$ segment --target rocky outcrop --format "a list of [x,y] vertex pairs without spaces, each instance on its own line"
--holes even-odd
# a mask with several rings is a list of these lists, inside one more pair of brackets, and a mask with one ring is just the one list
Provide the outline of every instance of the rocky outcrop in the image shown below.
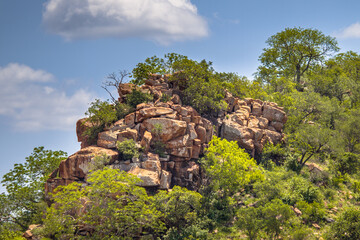
[[[203,117],[192,107],[182,105],[179,95],[179,89],[175,90],[168,85],[168,76],[156,75],[151,75],[144,85],[138,88],[139,91],[150,93],[154,96],[154,102],[139,104],[134,112],[129,114],[99,134],[96,146],[89,146],[87,138],[82,134],[88,127],[84,119],[79,120],[77,124],[77,131],[78,139],[81,144],[81,150],[71,156],[60,164],[59,168],[53,172],[46,184],[46,192],[52,192],[58,185],[65,185],[75,181],[86,183],[86,178],[93,156],[105,154],[110,157],[109,166],[129,172],[138,176],[142,181],[139,185],[152,188],[167,189],[175,185],[183,186],[196,191],[201,186],[201,169],[196,162],[203,154],[214,134],[223,138],[237,142],[239,146],[247,150],[253,157],[262,152],[264,145],[268,142],[275,144],[281,142],[284,136],[282,131],[287,118],[282,108],[273,103],[252,99],[238,99],[227,92],[225,100],[228,105],[227,109],[217,114],[216,118],[207,119]],[[128,139],[132,139],[143,149],[140,158],[124,159],[116,151],[116,142],[121,142]],[[125,101],[127,94],[131,93],[134,86],[130,84],[122,84],[119,88],[119,101]],[[172,99],[167,102],[161,102],[160,99]],[[166,94],[168,98],[161,98]]]

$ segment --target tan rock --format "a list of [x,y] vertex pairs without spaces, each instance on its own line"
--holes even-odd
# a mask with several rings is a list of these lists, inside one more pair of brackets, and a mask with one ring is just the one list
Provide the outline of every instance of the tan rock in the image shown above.
[[100,155],[106,154],[111,159],[110,163],[118,159],[118,152],[113,150],[94,146],[90,146],[85,148],[84,148],[74,154],[70,156],[65,160],[60,163],[59,170],[58,174],[60,178],[75,180],[81,180],[85,178],[87,173],[90,169],[90,164],[92,160],[95,156]]
[[141,163],[141,167],[147,170],[150,170],[158,173],[160,177],[161,171],[161,165],[159,160],[149,160],[149,159]]
[[195,129],[195,124],[193,123],[189,123],[191,124],[188,124],[186,133],[189,135],[189,141],[196,139],[198,136]]
[[265,130],[264,131],[265,135],[269,138],[268,139],[270,142],[271,143],[275,145],[281,142],[281,141],[283,137],[283,135],[282,134],[275,131]]
[[264,104],[263,111],[263,117],[266,118],[270,121],[275,121],[283,123],[286,123],[287,119],[286,113],[284,111],[277,107],[272,106],[268,104]]
[[[195,143],[192,147],[192,151],[191,158],[194,159],[198,159],[200,154],[201,149],[201,145],[195,145]],[[196,144],[198,144],[197,142]]]
[[253,132],[248,128],[241,127],[240,125],[227,121],[222,125],[221,137],[226,139],[230,141],[237,141],[241,139],[251,139],[255,136],[253,136]]
[[144,121],[142,124],[148,131],[153,132],[154,130],[157,126],[161,126],[161,130],[159,134],[160,139],[164,142],[166,142],[172,139],[176,138],[185,134],[187,127],[187,126],[186,122],[182,121],[165,118],[152,118]]
[[160,184],[159,189],[170,189],[171,184],[171,180],[172,174],[170,172],[163,170],[162,169],[160,180]]
[[[189,158],[191,155],[192,148],[190,147],[178,147],[180,148],[172,149],[170,151],[170,155],[172,155],[178,157],[185,158]],[[181,161],[183,161],[182,159]]]
[[201,118],[201,116],[192,116],[191,121],[196,124],[200,124]]
[[128,114],[126,117],[125,115],[124,122],[127,126],[128,125],[135,125],[135,113],[132,113]]
[[255,102],[255,100],[252,104],[252,113],[254,116],[258,116],[258,117],[262,115],[262,104],[258,103],[260,102]]
[[136,107],[137,112],[138,111],[144,108],[150,108],[154,106],[152,103],[140,103],[142,104],[138,104]]
[[85,131],[93,126],[88,120],[87,122],[87,118],[81,118],[83,119],[79,119],[76,124],[76,131],[78,142],[81,142],[81,148],[86,148],[84,147],[90,146],[90,144],[88,138],[85,134]]
[[248,115],[250,115],[246,112],[238,112],[240,113],[236,113],[229,116],[231,117],[229,117],[232,121],[237,123],[242,126],[247,126],[248,124]]
[[206,141],[206,131],[205,127],[203,127],[199,125],[195,128],[198,138],[199,139],[200,139],[202,143],[205,143]]
[[268,119],[261,117],[257,117],[258,121],[259,121],[258,126],[259,124],[259,128],[264,129],[266,129],[268,127],[269,121]]
[[135,141],[137,141],[138,136],[138,132],[134,129],[127,128],[126,130],[122,131],[117,134],[117,139],[120,143],[121,142],[125,140],[132,139]]
[[123,84],[119,84],[118,90],[119,96],[127,95],[127,94],[131,93],[136,86],[133,84],[129,83],[125,83]]
[[117,134],[121,131],[103,131],[105,132],[100,132],[98,135],[97,146],[105,148],[116,148]]
[[127,172],[137,167],[141,167],[141,163],[135,163],[125,162],[121,162],[119,163],[110,165],[111,168],[114,169],[118,169],[122,171],[126,171]]
[[248,125],[248,127],[251,128],[259,128],[259,121],[256,117],[252,116],[249,118]]
[[167,149],[175,149],[191,145],[191,140],[189,138],[189,134],[185,134],[187,135],[181,136],[179,137],[167,142],[165,145]]
[[284,124],[280,122],[274,121],[273,120],[270,124],[270,126],[274,127],[276,131],[281,132],[282,132],[282,130],[284,126]]
[[142,139],[140,143],[141,147],[142,147],[144,152],[147,153],[149,152],[150,147],[152,138],[152,134],[150,132],[146,131],[145,131]]
[[143,181],[136,185],[138,185],[144,187],[158,187],[160,184],[160,180],[159,176],[157,172],[140,168],[136,167],[132,169],[128,172],[135,175]]
[[149,107],[151,108],[146,108],[140,109],[137,113],[136,118],[136,122],[141,122],[146,119],[155,117],[174,113],[174,110],[170,108],[158,107]]

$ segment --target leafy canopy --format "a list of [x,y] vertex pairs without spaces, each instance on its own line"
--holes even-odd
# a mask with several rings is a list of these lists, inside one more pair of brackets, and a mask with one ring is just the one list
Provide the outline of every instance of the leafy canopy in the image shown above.
[[316,64],[325,59],[325,57],[331,53],[339,50],[336,40],[333,37],[324,35],[321,31],[314,29],[305,29],[298,27],[288,28],[270,37],[266,42],[268,44],[268,48],[263,49],[263,53],[260,55],[259,59],[262,64],[258,69],[258,73],[265,81],[270,82],[272,76],[278,76],[293,77],[295,82],[299,85],[301,76]]

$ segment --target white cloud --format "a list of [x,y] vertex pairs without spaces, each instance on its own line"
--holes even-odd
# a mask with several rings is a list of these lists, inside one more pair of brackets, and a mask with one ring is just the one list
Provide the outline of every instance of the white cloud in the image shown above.
[[60,35],[68,40],[83,38],[90,38],[113,37],[123,38],[128,37],[138,37],[152,40],[162,44],[166,44],[176,41],[189,40],[204,37],[208,35],[208,28],[207,23],[202,17],[198,15],[196,6],[191,3],[190,0],[85,0],[49,0],[45,5],[45,9],[43,15],[43,21],[47,29],[51,32]]
[[1,86],[0,91],[0,115],[8,117],[16,130],[23,131],[56,130],[73,130],[75,126],[76,121],[83,116],[87,108],[88,104],[92,99],[89,93],[82,89],[77,91],[72,95],[65,94],[65,92],[48,85],[56,81],[53,75],[42,70],[34,70],[28,66],[15,63],[11,63],[4,67],[0,67],[0,82]]
[[336,37],[348,39],[346,38],[360,38],[360,22],[357,22],[339,31],[334,34]]

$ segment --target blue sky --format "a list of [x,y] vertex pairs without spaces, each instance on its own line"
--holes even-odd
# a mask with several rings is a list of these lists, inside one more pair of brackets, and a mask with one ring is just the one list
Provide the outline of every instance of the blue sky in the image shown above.
[[259,64],[257,60],[263,49],[267,38],[288,27],[316,28],[326,34],[336,37],[342,52],[349,50],[360,52],[360,1],[305,0],[301,1],[259,0],[248,1],[236,0],[100,0],[44,0],[40,1],[18,0],[0,0],[0,136],[0,177],[12,168],[14,163],[24,162],[26,156],[30,155],[34,147],[43,146],[48,149],[65,151],[71,154],[77,151],[80,145],[76,140],[75,129],[76,120],[84,115],[89,103],[95,98],[107,98],[107,95],[100,86],[106,75],[123,69],[131,71],[137,63],[152,55],[162,56],[166,53],[176,52],[197,60],[205,59],[213,62],[216,71],[236,72],[251,78]]

